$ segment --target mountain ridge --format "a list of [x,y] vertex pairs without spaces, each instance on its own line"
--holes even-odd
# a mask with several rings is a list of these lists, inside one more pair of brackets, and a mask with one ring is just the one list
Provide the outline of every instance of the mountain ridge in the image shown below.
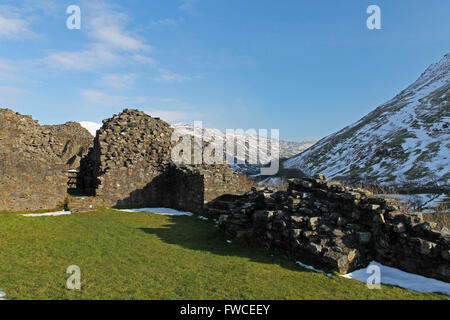
[[390,186],[435,186],[448,188],[450,177],[450,143],[449,125],[450,119],[450,54],[446,54],[440,61],[429,66],[417,80],[390,100],[378,107],[356,122],[322,139],[300,155],[287,160],[282,164],[286,168],[297,168],[308,174],[323,173],[335,179],[370,184],[378,184]]
[[[260,138],[261,142],[271,146],[272,139],[246,133],[240,134],[236,132],[233,136],[236,144],[243,148],[245,156],[251,150],[255,152]],[[275,155],[268,154],[260,159],[258,164],[254,164],[246,163],[244,158],[238,156],[230,155],[235,158],[235,164],[229,164],[235,171],[254,175],[259,173],[259,170],[262,164],[266,164],[273,160]],[[299,154],[311,146],[314,145],[315,141],[301,141],[297,142],[293,141],[279,140],[279,154],[280,158],[288,158],[297,154]],[[206,141],[210,141],[211,137],[218,138],[225,140],[225,135],[219,130],[208,128],[202,128],[203,137]],[[180,123],[177,123],[170,126],[179,131],[180,134],[194,135],[194,126],[190,124]],[[98,123],[87,121],[83,121],[79,124],[84,127],[95,137],[96,132],[102,125]],[[226,153],[225,147],[223,152]]]

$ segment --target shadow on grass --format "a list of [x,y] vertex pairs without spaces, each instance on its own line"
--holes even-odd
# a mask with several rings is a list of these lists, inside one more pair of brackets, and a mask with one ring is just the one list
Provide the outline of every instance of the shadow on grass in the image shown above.
[[165,225],[160,228],[141,228],[139,229],[148,234],[155,235],[160,239],[166,243],[179,246],[187,249],[208,252],[217,255],[233,257],[241,257],[249,259],[250,261],[267,264],[275,264],[292,271],[297,271],[312,272],[314,271],[302,268],[279,252],[270,251],[249,243],[236,239],[230,244],[226,242],[227,239],[222,236],[212,222],[199,220],[194,217],[175,216],[170,218],[170,224]]

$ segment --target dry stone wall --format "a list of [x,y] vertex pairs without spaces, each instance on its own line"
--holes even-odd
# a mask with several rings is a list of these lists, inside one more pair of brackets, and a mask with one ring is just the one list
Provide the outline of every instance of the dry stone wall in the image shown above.
[[89,132],[76,123],[71,122],[64,125],[50,126],[42,126],[30,116],[25,116],[8,109],[0,109],[0,211],[23,211],[43,209],[52,209],[63,205],[66,196],[67,184],[67,171],[71,168],[76,169],[80,158],[86,153],[92,141],[92,137]]
[[48,132],[52,139],[50,146],[54,154],[60,158],[62,162],[68,165],[69,169],[79,169],[81,160],[88,152],[93,143],[93,136],[77,122],[66,122],[68,123],[57,125],[48,125],[42,126],[43,130]]
[[81,175],[79,181],[79,188],[96,197],[98,205],[129,207],[159,206],[163,205],[196,212],[201,212],[204,202],[212,199],[221,194],[238,192],[242,190],[239,175],[233,172],[226,164],[220,165],[176,165],[171,159],[172,148],[175,142],[171,140],[173,131],[169,124],[157,118],[153,118],[145,113],[137,110],[126,109],[121,113],[103,121],[103,127],[97,132],[93,147],[81,163]]
[[98,131],[94,141],[94,145],[85,159],[82,160],[81,169],[80,188],[97,197],[99,203],[109,206],[138,206],[151,205],[161,202],[161,192],[157,192],[163,179],[158,177],[164,174],[167,167],[170,163],[171,127],[164,122],[153,118],[142,112],[127,109],[122,113],[114,116],[110,119],[104,120],[102,128]]
[[447,229],[437,230],[433,223],[425,222],[421,214],[402,212],[395,200],[378,197],[366,190],[347,187],[335,182],[327,181],[325,176],[319,175],[313,178],[290,179],[288,191],[256,190],[228,201],[218,200],[209,204],[209,216],[219,219],[219,230],[229,237],[244,238],[267,248],[281,250],[290,256],[318,267],[345,273],[364,267],[372,260],[407,271],[450,282],[450,234]]

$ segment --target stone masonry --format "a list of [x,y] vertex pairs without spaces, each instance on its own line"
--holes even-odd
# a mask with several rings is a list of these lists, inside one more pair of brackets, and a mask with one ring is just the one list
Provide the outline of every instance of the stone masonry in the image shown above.
[[277,249],[296,259],[320,268],[346,273],[365,266],[372,260],[410,272],[450,282],[450,234],[448,229],[436,230],[436,224],[425,222],[421,214],[403,212],[395,200],[374,196],[370,191],[344,186],[337,182],[327,181],[325,176],[319,175],[312,178],[290,179],[288,191],[278,191],[266,189],[252,191],[242,196],[235,196],[227,201],[220,198],[209,204],[209,216],[219,220],[219,230],[229,237],[243,238],[269,249]]
[[63,125],[51,126],[40,126],[38,122],[29,116],[25,116],[8,109],[0,109],[0,211],[23,211],[43,209],[52,209],[63,205],[66,198],[68,169],[76,169],[82,156],[87,153],[89,146],[92,142],[92,137],[89,132],[76,123],[70,122]]
[[81,162],[81,174],[78,187],[87,193],[95,196],[97,205],[128,207],[167,206],[179,209],[201,212],[205,201],[209,201],[222,194],[241,192],[240,175],[232,171],[227,164],[219,165],[177,165],[171,159],[171,153],[174,142],[172,138],[173,129],[165,122],[157,118],[153,118],[145,113],[137,110],[126,109],[121,113],[103,121],[103,125],[94,140],[94,144],[88,154]]

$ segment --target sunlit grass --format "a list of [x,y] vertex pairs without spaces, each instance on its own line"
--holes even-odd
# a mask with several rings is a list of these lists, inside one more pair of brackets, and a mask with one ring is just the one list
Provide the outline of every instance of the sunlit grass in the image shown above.
[[[16,214],[0,214],[0,286],[6,294],[6,299],[440,299],[447,299],[444,295],[409,291],[397,287],[383,286],[381,290],[369,290],[365,284],[337,276],[329,277],[302,268],[280,254],[272,254],[262,249],[237,242],[229,244],[220,236],[212,222],[185,216],[172,217],[145,213],[125,213],[110,209],[99,209],[94,212],[55,217],[26,218]],[[65,286],[68,275],[65,270],[71,265],[78,265],[81,269],[82,291],[69,291]]]

